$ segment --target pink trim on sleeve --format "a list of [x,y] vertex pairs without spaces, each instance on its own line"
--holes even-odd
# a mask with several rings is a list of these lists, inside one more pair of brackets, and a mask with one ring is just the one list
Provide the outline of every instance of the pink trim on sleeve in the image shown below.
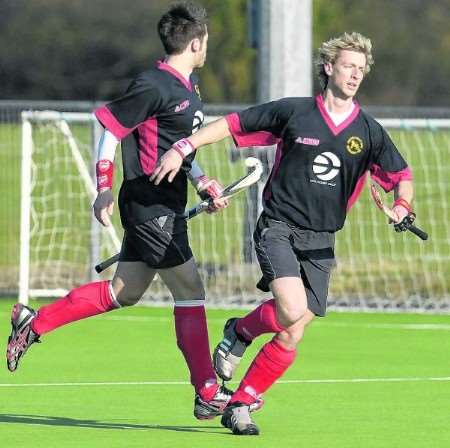
[[383,171],[379,165],[373,164],[370,169],[371,177],[382,187],[385,192],[390,192],[400,181],[405,180],[409,181],[413,179],[411,168],[407,167],[402,170],[395,172],[387,172]]
[[102,125],[112,133],[117,139],[121,140],[133,131],[133,128],[128,128],[122,125],[116,118],[112,113],[105,105],[95,110],[95,115]]
[[365,183],[367,176],[368,172],[365,172],[358,180],[356,184],[355,188],[348,201],[347,206],[347,212],[350,210],[355,203],[359,197],[361,193]]
[[280,139],[275,136],[271,133],[267,131],[246,132],[242,130],[239,115],[236,113],[232,113],[225,116],[230,131],[233,138],[235,142],[238,147],[263,146],[270,146],[278,143]]

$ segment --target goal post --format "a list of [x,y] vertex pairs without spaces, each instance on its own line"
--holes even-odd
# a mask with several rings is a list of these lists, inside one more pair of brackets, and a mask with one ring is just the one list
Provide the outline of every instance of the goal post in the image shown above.
[[[366,190],[350,212],[346,225],[336,236],[336,250],[337,266],[332,274],[329,297],[330,309],[349,310],[385,310],[450,312],[450,223],[448,179],[450,175],[450,119],[390,119],[379,121],[387,128],[395,143],[412,168],[414,177],[417,224],[431,235],[425,243],[410,233],[396,234],[373,203]],[[91,205],[95,194],[94,165],[96,145],[101,129],[91,113],[23,112],[22,121],[22,168],[20,270],[20,300],[26,302],[29,297],[58,296],[74,287],[96,278],[92,267],[118,251],[122,231],[116,207],[113,218],[114,226],[109,233],[93,219]],[[229,207],[221,213],[200,216],[189,223],[189,238],[205,287],[210,305],[220,307],[249,307],[268,297],[255,288],[261,272],[254,256],[250,235],[254,225],[255,210],[260,210],[261,191],[268,174],[266,170],[260,183],[252,190],[232,198]],[[245,174],[244,158],[250,155],[259,157],[269,170],[273,161],[273,149],[236,150],[229,138],[213,150],[198,151],[197,160],[207,175],[226,185]],[[151,304],[171,303],[172,298],[160,279],[156,278],[143,299]],[[116,199],[121,179],[120,149],[116,156],[116,179],[113,193]],[[188,208],[199,201],[190,188]],[[392,198],[387,196],[382,199],[388,205]],[[102,277],[111,278],[111,270]]]
[[20,242],[19,275],[19,302],[25,304],[28,302],[29,285],[29,261],[30,239],[30,220],[31,198],[31,171],[32,149],[33,144],[32,139],[32,127],[30,121],[22,119],[22,141],[21,178],[21,201],[20,224]]
[[[20,236],[19,301],[26,304],[31,297],[49,297],[63,295],[76,284],[94,279],[93,269],[89,268],[99,259],[102,241],[111,250],[119,250],[120,240],[114,227],[108,227],[100,234],[98,224],[93,218],[90,207],[96,195],[96,190],[93,175],[93,153],[99,133],[95,131],[98,122],[91,113],[58,112],[54,111],[23,111],[22,116],[21,218]],[[77,136],[71,131],[71,126],[75,127]]]

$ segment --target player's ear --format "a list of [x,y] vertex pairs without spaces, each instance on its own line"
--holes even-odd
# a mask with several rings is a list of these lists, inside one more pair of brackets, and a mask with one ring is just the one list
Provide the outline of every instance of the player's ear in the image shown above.
[[201,41],[197,38],[196,38],[191,41],[191,48],[192,52],[196,52],[200,51],[201,47]]
[[333,69],[333,65],[329,62],[325,63],[324,64],[324,70],[326,74],[326,75],[331,76]]

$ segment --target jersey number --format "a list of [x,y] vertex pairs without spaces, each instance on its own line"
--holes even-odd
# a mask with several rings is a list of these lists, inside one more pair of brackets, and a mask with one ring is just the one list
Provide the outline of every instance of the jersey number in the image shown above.
[[204,115],[202,111],[196,111],[194,115],[193,121],[192,134],[196,133],[201,127],[203,123],[204,119]]

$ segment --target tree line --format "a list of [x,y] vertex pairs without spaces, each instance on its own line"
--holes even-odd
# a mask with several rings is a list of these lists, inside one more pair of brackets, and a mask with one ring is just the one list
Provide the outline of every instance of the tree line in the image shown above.
[[[156,31],[157,21],[170,2],[159,0],[71,0],[0,0],[0,99],[103,100],[119,96],[134,75],[144,70],[164,54]],[[374,45],[375,66],[361,91],[361,102],[375,105],[449,106],[450,56],[450,0],[436,0],[429,2],[414,0],[313,0],[313,41],[316,49],[323,40],[346,31],[358,31],[370,37]],[[255,101],[257,77],[257,50],[249,47],[247,12],[247,0],[198,0],[208,9],[210,34],[207,64],[199,73],[204,101],[211,103],[250,103]]]

